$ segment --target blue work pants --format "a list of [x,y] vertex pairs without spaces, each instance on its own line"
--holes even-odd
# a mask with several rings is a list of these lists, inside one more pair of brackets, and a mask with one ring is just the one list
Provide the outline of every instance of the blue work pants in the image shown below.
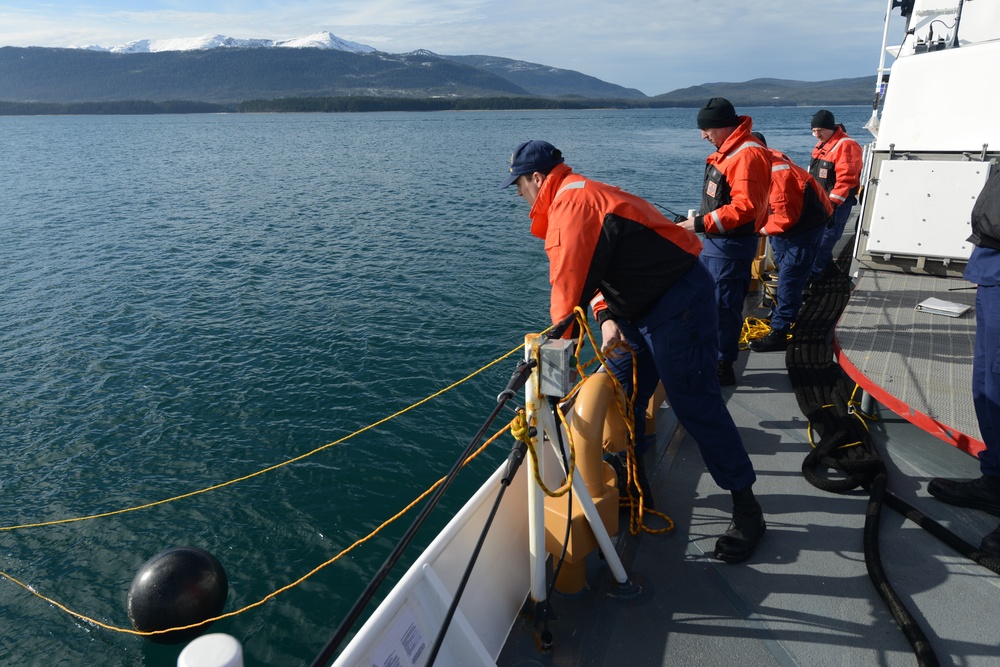
[[771,330],[788,330],[795,321],[803,302],[803,290],[809,278],[816,254],[819,241],[824,231],[824,225],[802,233],[789,238],[771,237],[770,241],[774,262],[778,270],[778,285],[771,317]]
[[[716,484],[727,491],[749,487],[756,479],[754,470],[739,433],[723,399],[717,375],[717,317],[713,295],[713,280],[704,267],[697,263],[663,294],[646,314],[633,320],[617,322],[625,339],[635,352],[637,368],[637,387],[635,405],[636,442],[642,442],[645,429],[645,409],[655,389],[658,380],[662,380],[669,403],[680,423],[698,444],[703,459]],[[612,370],[623,386],[632,387],[631,355],[625,354],[617,359],[609,360]]]
[[[837,242],[841,237],[854,204],[845,203],[837,207],[827,224],[823,226],[823,234],[819,242],[811,273],[813,277],[820,277],[833,258],[832,253]],[[854,201],[853,197],[848,201]]]
[[745,300],[749,291],[753,258],[738,258],[710,256],[703,252],[699,259],[711,275],[715,284],[714,295],[717,306],[718,336],[718,360],[732,362],[737,360],[744,319],[743,314]]
[[1000,286],[989,286],[979,285],[976,296],[976,331],[973,362],[972,391],[974,405],[981,433],[986,449],[979,454],[981,472],[987,476],[1000,477],[1000,414]]

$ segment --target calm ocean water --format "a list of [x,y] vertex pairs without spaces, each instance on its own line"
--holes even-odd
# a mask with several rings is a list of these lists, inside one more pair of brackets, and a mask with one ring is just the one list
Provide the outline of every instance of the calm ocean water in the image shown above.
[[[511,190],[498,191],[512,147],[528,138],[545,138],[561,148],[575,170],[622,187],[679,212],[698,205],[705,156],[712,150],[695,129],[695,109],[678,110],[322,115],[95,117],[0,117],[0,282],[0,526],[11,526],[107,512],[187,493],[261,470],[346,436],[445,387],[518,346],[526,333],[547,327],[547,267],[541,242],[528,235],[527,205]],[[247,606],[308,572],[363,536],[443,475],[487,416],[518,355],[425,406],[293,465],[220,490],[134,513],[57,526],[0,532],[0,569],[83,615],[129,628],[124,599],[141,564],[167,547],[193,544],[216,554],[231,579],[227,611]],[[312,661],[408,524],[409,519],[263,607],[211,626],[242,640],[247,665],[298,665]],[[0,664],[174,666],[181,646],[164,646],[77,620],[5,580],[0,580]],[[805,165],[812,145],[808,122],[817,108],[746,109],[771,144]],[[459,478],[418,540],[421,547],[507,453],[509,437]],[[834,108],[838,120],[863,143],[870,108]]]

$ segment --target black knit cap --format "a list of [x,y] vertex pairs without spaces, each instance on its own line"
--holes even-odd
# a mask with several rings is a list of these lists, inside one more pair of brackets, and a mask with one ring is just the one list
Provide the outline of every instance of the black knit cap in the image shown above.
[[819,128],[833,130],[837,129],[833,113],[825,109],[817,112],[812,118],[811,128]]
[[734,127],[739,125],[740,121],[732,104],[724,98],[718,97],[709,100],[699,111],[697,117],[698,128],[703,130],[708,129],[730,127]]

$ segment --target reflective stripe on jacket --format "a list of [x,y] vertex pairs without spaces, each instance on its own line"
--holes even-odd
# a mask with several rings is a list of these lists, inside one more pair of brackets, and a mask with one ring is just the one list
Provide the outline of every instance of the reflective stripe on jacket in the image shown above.
[[788,238],[823,225],[833,211],[833,206],[825,191],[815,178],[780,151],[770,149],[772,161],[771,183],[769,196],[770,212],[762,232],[767,235]]
[[809,171],[826,191],[835,207],[845,203],[856,194],[859,186],[863,162],[862,150],[856,141],[839,126],[828,141],[819,143],[813,149]]
[[603,294],[604,302],[594,303],[595,316],[606,306],[613,316],[633,319],[641,315],[696,262],[702,246],[696,235],[671,222],[649,202],[615,187],[577,175],[564,163],[553,168],[542,184],[530,213],[532,234],[545,240],[545,251],[549,258],[551,291],[550,312],[553,323],[559,322],[577,306],[586,306],[597,293]]
[[739,116],[740,125],[707,160],[701,209],[704,213],[695,218],[695,230],[705,233],[707,237],[718,236],[749,236],[760,230],[767,220],[771,161],[769,151],[751,135],[752,121],[749,116]]

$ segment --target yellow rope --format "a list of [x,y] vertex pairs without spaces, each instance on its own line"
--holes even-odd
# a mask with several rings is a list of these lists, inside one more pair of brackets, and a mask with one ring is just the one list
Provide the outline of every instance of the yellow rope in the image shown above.
[[[44,595],[7,572],[0,571],[0,577],[8,580],[73,617],[110,631],[141,636],[150,636],[188,630],[233,617],[260,606],[300,584],[374,537],[384,529],[403,516],[444,482],[442,477],[399,512],[332,558],[320,564],[301,577],[258,600],[237,610],[185,626],[152,631],[142,631],[110,625],[76,611],[48,596]],[[408,407],[339,439],[291,459],[247,475],[195,491],[133,507],[91,515],[43,522],[0,527],[0,532],[65,524],[112,516],[146,509],[195,496],[242,482],[302,460],[383,424],[444,394],[514,354],[524,346],[521,345],[460,380]],[[496,433],[462,463],[464,467],[509,429],[515,437],[528,443],[530,453],[537,463],[537,455],[528,436],[530,431],[522,411],[510,424]],[[629,478],[634,477],[634,423],[631,417],[633,413],[634,393],[625,401],[624,392],[613,373],[608,372],[617,387],[618,407],[622,412],[628,431]],[[570,467],[564,487],[552,493],[538,480],[540,486],[547,494],[555,496],[563,495],[571,486],[575,463],[575,448],[570,440]],[[587,323],[585,314],[578,307],[577,314],[602,366],[608,371],[607,363]],[[668,528],[651,530],[642,525],[643,509],[641,501],[632,505],[637,506],[638,524],[648,532],[665,532],[673,529],[674,525],[671,519],[664,514],[651,510],[645,510],[662,517],[668,522]],[[556,412],[563,427],[569,432],[563,412],[557,408]],[[635,380],[636,368],[633,362],[633,390],[636,384]],[[583,335],[577,346],[578,358]]]
[[[406,514],[444,482],[445,478],[441,478],[400,511],[385,521],[364,537],[358,540],[332,558],[317,566],[301,577],[269,594],[257,601],[236,610],[189,625],[153,631],[142,631],[107,624],[73,610],[52,598],[42,594],[6,572],[0,571],[0,576],[12,582],[41,599],[51,604],[66,613],[81,620],[110,631],[141,636],[151,636],[182,631],[199,627],[224,619],[233,617],[260,606],[300,584],[363,544],[369,541],[384,529]],[[513,426],[509,424],[496,433],[463,461],[463,467],[480,455],[485,449]]]
[[857,392],[861,389],[860,385],[856,383],[848,403],[849,410],[860,417],[867,431],[868,429],[867,421],[878,421],[878,417],[879,416],[863,412],[861,408],[861,402],[855,399]]
[[[635,445],[634,412],[635,393],[637,389],[637,367],[634,350],[624,341],[618,343],[610,349],[623,349],[632,356],[632,394],[628,395],[608,365],[607,360],[595,338],[587,320],[585,311],[578,307],[574,310],[581,325],[581,331],[585,333],[595,353],[595,358],[609,375],[616,389],[615,394],[617,408],[626,426],[626,465],[627,471],[625,496],[619,498],[620,506],[628,505],[630,509],[629,531],[633,536],[642,531],[652,534],[666,533],[674,529],[674,523],[669,516],[661,512],[644,507],[644,493],[637,480]],[[653,514],[665,520],[667,527],[654,529],[645,525],[644,518],[645,513]],[[583,343],[582,335],[577,347],[578,360]],[[631,492],[632,486],[638,490],[638,498],[634,499]],[[577,387],[582,386],[582,380]]]
[[[533,476],[540,489],[549,497],[560,497],[566,494],[571,487],[573,474],[575,470],[575,449],[570,441],[570,454],[569,469],[565,482],[555,491],[550,490],[540,477],[538,459],[538,453],[536,449],[534,439],[530,437],[530,427],[526,420],[525,410],[520,409],[511,425],[511,431],[515,438],[525,443],[532,461]],[[560,420],[563,416],[559,412]]]
[[[816,444],[813,438],[813,425],[811,420],[807,422],[807,434],[808,440],[812,448],[816,448]],[[862,445],[863,441],[857,441],[841,445],[836,449],[844,449]],[[860,414],[852,412],[853,415],[860,420],[865,429],[869,430],[867,424]],[[830,409],[834,407],[833,403],[821,406],[821,409]]]
[[739,350],[746,350],[750,341],[764,337],[771,331],[770,318],[765,318],[747,317],[743,324],[739,341]]
[[66,524],[113,516],[147,509],[172,502],[192,497],[240,483],[301,461],[318,453],[386,423],[442,395],[464,383],[512,355],[523,348],[522,344],[462,379],[393,414],[357,430],[337,440],[316,448],[304,454],[246,475],[198,490],[164,499],[132,507],[90,515],[49,521],[8,526],[0,526],[0,532],[4,532]]

